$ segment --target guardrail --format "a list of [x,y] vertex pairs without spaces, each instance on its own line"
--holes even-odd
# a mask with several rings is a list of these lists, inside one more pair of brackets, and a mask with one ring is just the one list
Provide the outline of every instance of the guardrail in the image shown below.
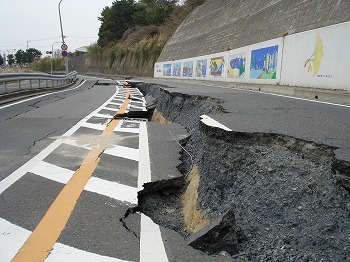
[[[24,89],[28,89],[30,90],[38,88],[53,87],[61,87],[66,85],[74,81],[77,76],[77,72],[73,71],[65,75],[54,75],[43,73],[10,73],[0,74],[0,82],[3,86],[3,93],[9,93],[9,87],[12,91],[21,91]],[[25,82],[25,84],[22,83]]]

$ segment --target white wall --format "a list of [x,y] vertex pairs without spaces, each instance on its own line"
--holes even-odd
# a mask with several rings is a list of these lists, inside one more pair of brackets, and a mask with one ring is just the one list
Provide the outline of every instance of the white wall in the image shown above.
[[[350,90],[350,75],[349,71],[350,67],[350,22],[345,23],[305,32],[288,36],[285,38],[283,59],[281,84],[286,85],[320,88],[341,89]],[[314,61],[310,61],[304,68],[305,63],[313,54],[315,50],[316,41],[320,42],[322,52],[318,51],[319,61],[319,69],[314,71]],[[312,71],[308,72],[309,65]]]
[[[204,56],[172,61],[156,63],[154,71],[154,77],[163,78],[200,79],[215,81],[242,82],[260,84],[279,84],[283,85],[350,90],[350,73],[346,73],[350,65],[350,22],[345,23],[278,38],[233,50]],[[201,65],[206,64],[206,74],[202,75],[197,65],[197,61],[201,61]],[[191,75],[187,74],[189,71],[184,72],[184,66],[193,64]],[[175,65],[181,65],[180,74],[176,74]],[[242,62],[244,60],[245,70],[243,70]],[[168,72],[167,76],[164,72]]]

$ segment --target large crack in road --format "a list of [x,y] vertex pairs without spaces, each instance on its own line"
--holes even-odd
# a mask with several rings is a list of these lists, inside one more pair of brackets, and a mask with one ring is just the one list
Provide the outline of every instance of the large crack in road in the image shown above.
[[219,101],[208,97],[192,96],[169,92],[161,86],[140,83],[136,85],[145,95],[149,94],[157,99],[156,110],[159,119],[164,123],[177,123],[185,126],[190,135],[180,142],[184,149],[181,153],[182,164],[178,168],[183,176],[166,180],[155,181],[144,186],[144,190],[139,193],[139,209],[159,224],[176,231],[187,240],[188,244],[213,255],[225,251],[237,260],[250,261],[346,261],[350,259],[350,185],[349,181],[350,163],[336,159],[333,147],[278,134],[250,133],[227,131],[221,128],[209,126],[200,121],[200,115],[224,111]]

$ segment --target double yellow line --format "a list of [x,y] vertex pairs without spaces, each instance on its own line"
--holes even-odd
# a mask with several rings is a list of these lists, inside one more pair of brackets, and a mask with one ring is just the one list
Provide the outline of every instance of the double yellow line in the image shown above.
[[[40,222],[13,259],[12,261],[15,262],[23,261],[28,262],[32,261],[34,262],[45,261],[64,228],[83,190],[98,164],[100,160],[100,155],[103,153],[104,149],[96,147],[93,147],[83,161],[81,165],[59,194]],[[110,137],[120,120],[113,119],[102,133],[102,136],[106,137]],[[127,89],[127,96],[122,105],[116,114],[124,114],[130,101],[131,94],[129,89]]]

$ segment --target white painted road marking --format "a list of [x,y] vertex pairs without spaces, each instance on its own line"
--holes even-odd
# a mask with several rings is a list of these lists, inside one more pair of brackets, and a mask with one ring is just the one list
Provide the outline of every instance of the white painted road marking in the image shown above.
[[[109,181],[94,177],[91,177],[84,189],[85,190],[107,196],[112,198],[123,202],[127,202],[133,204],[137,204],[137,188],[125,185],[111,181]],[[34,167],[28,171],[39,176],[61,183],[66,184],[70,180],[74,173],[75,172],[52,164],[41,161]]]
[[83,82],[76,87],[70,89],[54,92],[37,96],[22,100],[9,104],[5,105],[0,107],[0,111],[2,109],[16,105],[29,101],[39,98],[51,95],[60,93],[65,92],[71,91],[76,89],[83,85],[85,82],[85,80],[83,80]]
[[[1,256],[0,258],[2,262],[6,262],[10,261],[16,255],[18,251],[28,238],[32,232],[23,228],[13,224],[4,219],[0,218],[0,252]],[[88,261],[119,262],[129,262],[124,260],[103,256],[74,248],[60,243],[56,243],[53,248],[45,262],[66,261],[73,261],[77,262],[79,261],[84,262]]]
[[202,122],[208,126],[217,127],[227,131],[232,131],[232,130],[210,117],[206,115],[201,115],[200,118],[201,118],[201,122]]
[[[150,218],[143,214],[141,214],[141,222],[140,245],[140,262],[168,262],[167,256],[162,239],[160,230],[159,226],[154,223]],[[138,189],[139,191],[143,189],[143,184],[151,181],[151,173],[148,142],[147,126],[145,122],[141,122],[140,124],[139,147],[140,153],[138,181]]]

